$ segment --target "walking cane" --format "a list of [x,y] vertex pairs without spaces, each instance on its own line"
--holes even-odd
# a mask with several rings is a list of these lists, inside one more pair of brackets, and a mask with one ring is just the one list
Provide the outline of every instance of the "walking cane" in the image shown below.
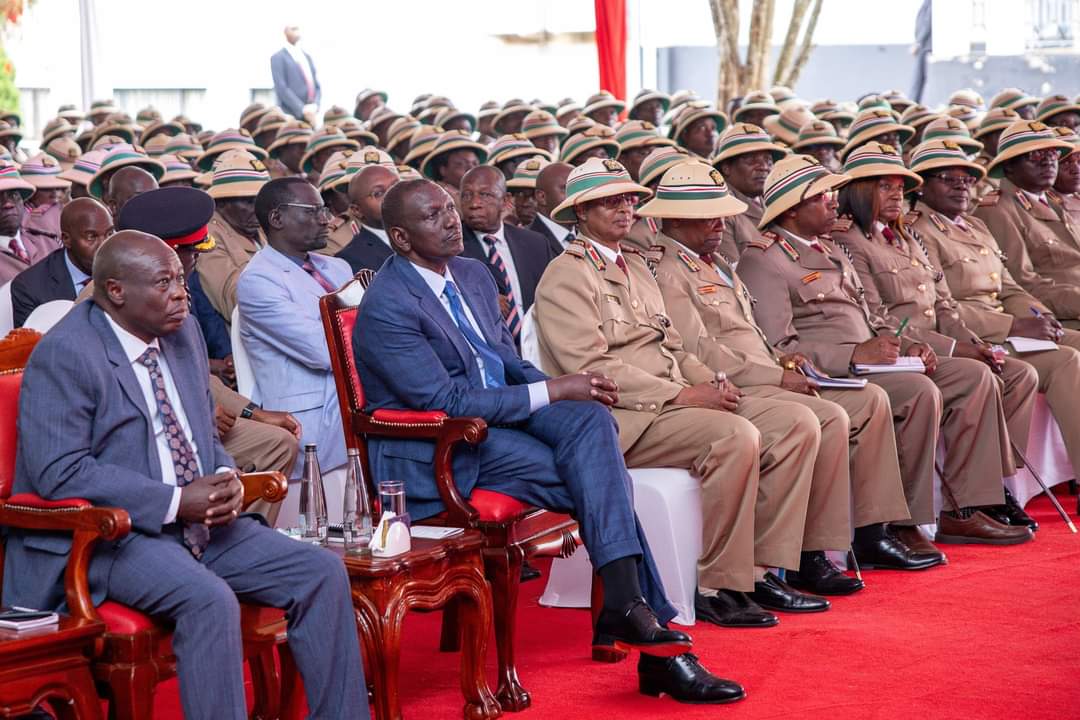
[[1072,533],[1077,533],[1077,529],[1073,522],[1056,497],[1024,454],[1013,442],[1011,447],[1021,461],[1026,467],[1048,497],[1061,517],[1068,526]]

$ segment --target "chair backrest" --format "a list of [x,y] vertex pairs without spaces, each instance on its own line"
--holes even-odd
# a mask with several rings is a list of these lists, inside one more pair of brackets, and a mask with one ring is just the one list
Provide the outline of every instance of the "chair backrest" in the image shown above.
[[16,433],[19,397],[23,370],[34,347],[43,335],[33,330],[21,328],[11,332],[0,341],[0,500],[10,497],[14,478],[17,437]]
[[257,384],[248,354],[240,336],[241,324],[238,304],[233,310],[231,315],[230,334],[234,368],[236,377],[237,389],[239,393],[255,402],[260,402]]
[[358,372],[352,345],[352,340],[359,305],[371,276],[361,271],[352,279],[334,292],[324,295],[320,300],[320,310],[335,379],[346,447],[359,450],[365,475],[372,482],[366,444],[353,430],[352,423],[354,412],[361,412],[365,404],[364,392]]
[[11,281],[0,285],[0,334],[6,335],[14,328],[13,307],[11,295]]
[[42,333],[46,333],[68,313],[74,305],[73,301],[60,299],[47,302],[36,307],[25,320],[23,327],[35,330]]

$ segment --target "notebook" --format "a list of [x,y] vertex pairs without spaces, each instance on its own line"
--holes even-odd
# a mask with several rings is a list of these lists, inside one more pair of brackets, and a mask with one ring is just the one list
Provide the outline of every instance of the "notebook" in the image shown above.
[[910,372],[925,373],[926,368],[921,358],[912,356],[903,356],[898,358],[894,364],[855,364],[854,371],[856,375],[879,374],[903,372]]

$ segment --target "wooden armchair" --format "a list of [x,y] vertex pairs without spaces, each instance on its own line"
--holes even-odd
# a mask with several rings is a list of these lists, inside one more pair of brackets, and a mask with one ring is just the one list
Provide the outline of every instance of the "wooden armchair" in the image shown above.
[[[11,495],[17,443],[16,422],[23,367],[41,334],[19,328],[0,341],[0,527],[73,533],[73,542],[65,575],[65,594],[69,612],[73,617],[104,621],[107,630],[97,645],[92,665],[99,692],[110,701],[110,717],[116,720],[149,720],[153,714],[153,692],[158,683],[175,675],[176,660],[171,648],[171,629],[139,611],[109,600],[96,607],[91,602],[87,572],[94,547],[99,540],[114,541],[131,531],[129,513],[119,508],[95,507],[83,499],[47,500],[32,494]],[[280,716],[280,680],[274,661],[273,648],[286,640],[286,622],[282,610],[241,603],[242,633],[254,687],[253,718],[272,720]],[[258,498],[274,503],[286,497],[288,481],[279,473],[254,473],[243,475],[245,507]],[[3,536],[0,536],[0,583],[3,569]]]
[[[359,301],[371,275],[359,272],[356,278],[319,301],[337,386],[346,445],[359,451],[366,477],[372,481],[366,443],[367,437],[419,438],[436,443],[434,473],[445,512],[422,523],[476,529],[483,533],[485,573],[492,586],[494,622],[498,657],[497,699],[504,710],[519,711],[529,707],[531,698],[518,679],[515,661],[515,614],[523,560],[537,556],[569,556],[579,543],[577,524],[571,517],[530,506],[504,494],[477,488],[467,500],[459,491],[453,479],[452,454],[457,443],[480,444],[487,436],[487,425],[481,418],[449,417],[442,411],[377,410],[370,414],[364,412],[365,400],[351,345]],[[460,634],[455,611],[449,608],[444,614],[441,650],[456,650],[460,644]]]

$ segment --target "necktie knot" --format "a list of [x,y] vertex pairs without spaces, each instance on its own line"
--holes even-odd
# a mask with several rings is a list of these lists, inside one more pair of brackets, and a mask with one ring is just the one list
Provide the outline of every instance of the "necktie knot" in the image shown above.
[[891,244],[896,244],[896,236],[892,229],[888,227],[884,227],[882,230],[882,234],[885,239]]
[[336,289],[314,265],[309,258],[301,264],[301,268],[311,276],[320,286],[326,293],[333,293]]
[[138,362],[148,368],[156,368],[158,364],[157,362],[158,350],[154,347],[148,347],[137,359]]
[[714,259],[712,253],[699,253],[699,259],[704,263],[709,266],[714,266]]
[[628,268],[626,263],[621,253],[616,256],[615,263],[623,272],[628,278],[629,275]]

